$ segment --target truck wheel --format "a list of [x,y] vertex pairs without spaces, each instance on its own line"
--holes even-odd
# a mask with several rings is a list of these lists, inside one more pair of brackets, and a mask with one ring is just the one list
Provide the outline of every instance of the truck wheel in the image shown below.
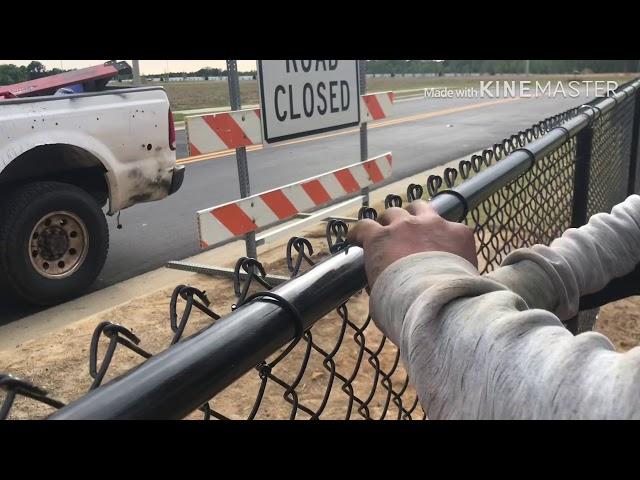
[[92,196],[77,186],[58,182],[33,182],[17,189],[5,199],[2,218],[0,216],[0,269],[6,278],[9,288],[20,297],[31,303],[42,305],[56,304],[78,295],[95,280],[104,265],[108,251],[109,233],[105,217],[100,207]]

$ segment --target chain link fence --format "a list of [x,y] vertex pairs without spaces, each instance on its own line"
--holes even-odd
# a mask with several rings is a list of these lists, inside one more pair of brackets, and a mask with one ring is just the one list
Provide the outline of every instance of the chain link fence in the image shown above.
[[631,149],[633,137],[634,117],[636,103],[633,98],[626,98],[613,109],[603,114],[594,121],[593,128],[589,182],[588,205],[587,211],[589,216],[599,212],[610,211],[613,206],[623,201],[627,195],[627,188],[630,170]]
[[[91,393],[52,416],[59,418],[182,418],[227,419],[423,419],[427,418],[402,366],[397,348],[379,332],[368,312],[368,297],[357,247],[349,247],[345,241],[348,226],[343,220],[329,220],[323,240],[293,237],[286,246],[285,260],[268,272],[258,260],[239,258],[233,275],[237,302],[226,319],[209,309],[208,295],[193,286],[177,285],[170,300],[169,325],[174,333],[170,348],[155,357],[138,346],[140,340],[124,326],[103,322],[96,328],[90,348]],[[608,211],[628,195],[628,185],[637,187],[636,177],[638,122],[638,81],[621,87],[613,98],[597,99],[584,107],[569,110],[540,122],[445,171],[442,177],[433,175],[385,199],[385,209],[419,198],[431,200],[445,217],[464,222],[474,229],[480,270],[484,273],[495,269],[510,251],[539,243],[548,244],[569,227],[584,223],[593,213]],[[6,375],[0,377],[0,389],[5,391],[0,418],[7,418],[16,395],[22,395],[58,408],[64,405],[28,383]],[[100,388],[116,348],[128,348],[150,361]],[[181,338],[194,307],[210,317],[212,326],[189,338]],[[594,312],[587,312],[573,329],[579,331],[593,327]],[[358,217],[377,218],[377,210],[363,206]],[[103,360],[98,362],[98,347],[107,342]]]

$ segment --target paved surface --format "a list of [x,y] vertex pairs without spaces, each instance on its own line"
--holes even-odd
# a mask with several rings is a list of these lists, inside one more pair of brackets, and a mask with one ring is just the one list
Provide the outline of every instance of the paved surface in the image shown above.
[[[395,180],[477,151],[544,118],[585,102],[584,98],[548,98],[509,100],[489,99],[414,99],[397,102],[392,119],[371,124],[368,135],[370,157],[392,150]],[[105,268],[90,291],[94,291],[162,266],[169,260],[179,260],[201,252],[197,240],[195,214],[197,210],[239,198],[235,155],[226,155],[213,159],[187,163],[184,185],[176,194],[159,202],[138,205],[122,212],[121,219],[124,228],[117,231],[115,218],[108,219],[111,231],[111,248]],[[264,148],[248,153],[251,191],[257,193],[359,161],[359,134],[353,130],[304,139],[300,142]],[[12,322],[41,309],[22,304],[0,292],[0,325]],[[178,159],[184,159],[187,155],[184,130],[178,130]]]

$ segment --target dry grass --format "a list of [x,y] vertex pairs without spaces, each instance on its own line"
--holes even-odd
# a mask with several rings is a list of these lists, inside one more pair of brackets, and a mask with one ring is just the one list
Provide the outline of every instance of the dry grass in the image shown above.
[[[208,82],[178,82],[156,83],[152,85],[161,85],[166,89],[173,109],[178,110],[223,107],[229,105],[227,81],[210,81]],[[436,77],[414,78],[410,77],[378,78],[367,79],[367,91],[372,92],[392,90],[402,90],[418,88],[441,88],[445,87],[457,89],[472,87],[478,88],[481,80],[519,81],[525,78],[522,76],[484,76],[480,77]],[[621,84],[635,77],[631,75],[620,75],[609,74],[605,75],[579,75],[530,76],[526,79],[533,81],[538,80],[543,81],[600,80],[598,81],[614,80]],[[240,81],[242,105],[258,104],[258,86],[255,80]]]
[[[154,84],[163,86],[167,92],[173,110],[186,110],[212,107],[210,108],[229,106],[228,86],[227,82],[221,81],[210,81],[208,82],[174,82]],[[240,88],[242,104],[246,105],[258,103],[258,98],[257,81],[249,80],[240,82]]]

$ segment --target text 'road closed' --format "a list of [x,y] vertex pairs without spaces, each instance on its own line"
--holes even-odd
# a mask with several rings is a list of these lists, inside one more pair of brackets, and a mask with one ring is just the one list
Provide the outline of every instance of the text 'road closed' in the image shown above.
[[358,125],[360,118],[360,109],[357,60],[264,60],[258,62],[261,103],[263,119],[264,138],[267,143]]

